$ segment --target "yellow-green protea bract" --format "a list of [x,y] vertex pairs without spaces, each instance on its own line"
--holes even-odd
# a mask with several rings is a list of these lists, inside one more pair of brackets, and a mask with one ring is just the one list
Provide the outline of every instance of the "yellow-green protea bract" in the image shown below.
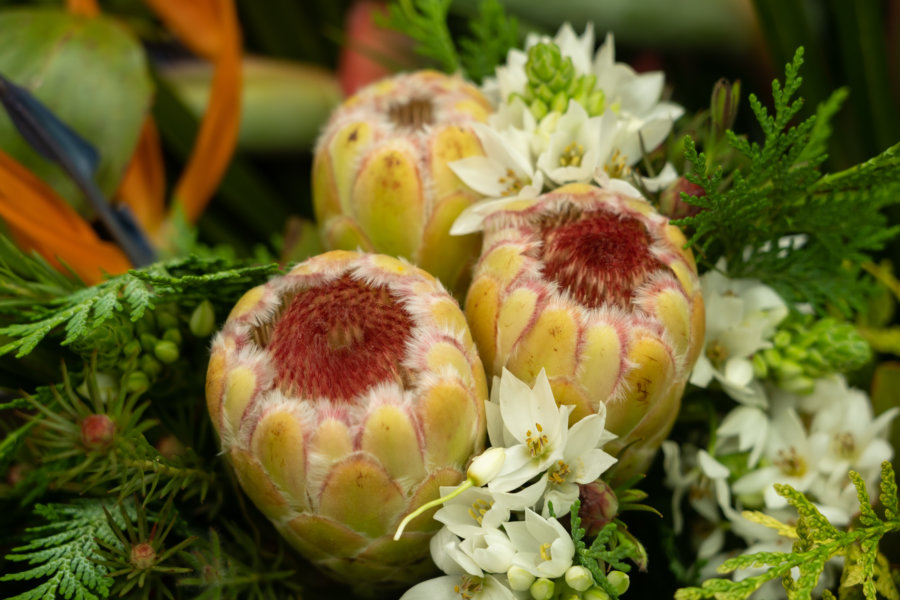
[[597,411],[600,404],[606,405],[606,428],[619,437],[605,447],[620,458],[614,470],[617,480],[645,470],[674,423],[687,378],[704,340],[704,310],[695,263],[681,231],[656,212],[648,202],[583,184],[572,184],[535,198],[513,202],[485,217],[483,247],[465,303],[466,316],[488,373],[499,376],[504,366],[525,382],[532,382],[544,368],[558,403],[573,405],[572,422]]
[[428,70],[398,75],[363,88],[334,111],[316,145],[313,172],[313,205],[325,246],[330,249],[360,250],[404,257],[438,277],[450,290],[463,291],[480,246],[479,235],[449,236],[449,228],[462,210],[480,198],[454,174],[447,164],[462,158],[484,154],[480,141],[471,128],[472,123],[485,121],[492,107],[476,88],[458,77]]
[[462,481],[469,459],[484,449],[486,384],[484,371],[460,307],[433,276],[409,263],[387,256],[335,250],[299,264],[286,274],[247,292],[234,307],[224,327],[214,340],[207,378],[207,402],[210,416],[242,488],[294,548],[330,575],[369,591],[419,580],[434,568],[429,557],[429,539],[438,526],[430,511],[414,519],[398,542],[391,539],[404,515],[438,496],[440,486],[452,486]]

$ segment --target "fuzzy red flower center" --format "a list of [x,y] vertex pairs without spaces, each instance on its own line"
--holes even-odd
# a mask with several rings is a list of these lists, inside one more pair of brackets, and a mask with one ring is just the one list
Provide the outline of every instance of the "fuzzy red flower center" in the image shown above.
[[111,444],[115,436],[116,430],[115,424],[109,416],[104,414],[93,414],[84,418],[80,424],[81,441],[85,448],[89,450],[104,450]]
[[287,393],[293,393],[308,397],[324,397],[336,400],[350,400],[378,383],[391,380],[406,384],[409,375],[401,364],[413,326],[412,318],[386,286],[372,285],[345,275],[335,280],[300,292],[288,301],[272,330],[267,347],[276,368],[276,384]]
[[635,291],[651,274],[665,266],[650,252],[652,240],[645,226],[637,219],[618,215],[603,211],[592,211],[575,215],[567,214],[560,220],[542,223],[541,230],[542,243],[541,257],[544,277],[555,282],[580,304],[594,309],[609,303],[625,308],[630,306]]
[[153,567],[157,559],[157,553],[150,543],[142,542],[133,546],[130,553],[130,562],[136,569],[145,570]]

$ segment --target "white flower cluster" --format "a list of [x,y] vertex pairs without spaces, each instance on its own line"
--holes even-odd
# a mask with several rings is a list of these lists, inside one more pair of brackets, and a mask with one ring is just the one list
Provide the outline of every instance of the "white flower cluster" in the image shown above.
[[[812,394],[795,394],[756,377],[752,361],[754,354],[772,346],[776,326],[787,314],[787,307],[772,289],[757,281],[729,279],[720,272],[710,271],[701,278],[707,307],[707,343],[690,381],[704,387],[714,380],[738,403],[718,425],[712,446],[704,449],[669,441],[662,443],[667,486],[674,490],[672,504],[675,531],[683,529],[681,503],[684,497],[707,524],[697,546],[698,558],[709,560],[710,572],[726,557],[721,552],[727,530],[744,539],[748,552],[790,552],[792,541],[774,530],[746,520],[741,510],[760,510],[782,522],[790,522],[797,515],[775,491],[774,483],[787,484],[806,495],[834,526],[848,525],[859,509],[856,491],[848,477],[850,469],[859,473],[871,491],[877,483],[882,462],[893,458],[893,448],[887,440],[888,428],[900,409],[894,408],[874,417],[871,402],[864,392],[849,387],[843,375],[835,374],[816,380]],[[773,586],[766,594],[783,597],[781,586]],[[734,573],[737,580],[757,573],[748,571]]]
[[[518,198],[534,198],[548,188],[571,183],[590,183],[613,188],[633,196],[641,195],[625,178],[632,174],[630,168],[668,136],[675,120],[683,114],[683,107],[661,100],[665,81],[661,71],[637,74],[628,64],[615,62],[614,37],[610,34],[594,54],[594,31],[591,23],[579,38],[568,23],[552,38],[529,34],[524,50],[510,49],[505,65],[497,68],[496,77],[485,81],[483,90],[496,107],[487,124],[474,126],[486,155],[456,160],[448,165],[462,181],[489,200],[469,208],[454,225],[452,232],[458,235],[478,230],[485,215]],[[600,98],[601,107],[586,107],[576,97],[567,97],[563,107],[551,107],[539,119],[525,102],[529,77],[526,71],[530,49],[540,44],[555,44],[563,59],[571,61],[575,76],[587,81],[594,98]],[[675,169],[668,165],[656,178],[638,178],[650,191],[661,189],[676,178]]]
[[[401,600],[456,598],[478,599],[549,598],[563,583],[577,593],[586,593],[596,586],[589,570],[573,564],[575,549],[571,535],[552,514],[566,515],[579,496],[579,484],[594,483],[616,460],[599,448],[615,437],[605,430],[605,412],[601,410],[568,427],[571,406],[557,406],[545,372],[540,373],[532,389],[505,369],[501,378],[495,378],[486,412],[491,448],[471,462],[469,481],[482,486],[469,488],[448,500],[433,517],[445,525],[431,540],[432,560],[447,575],[423,582],[406,591]],[[441,488],[442,495],[450,494],[458,488]]]

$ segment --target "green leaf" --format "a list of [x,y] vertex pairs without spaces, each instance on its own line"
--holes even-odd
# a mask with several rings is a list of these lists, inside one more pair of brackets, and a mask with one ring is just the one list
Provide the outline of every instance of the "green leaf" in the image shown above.
[[477,83],[481,83],[484,78],[493,75],[497,66],[505,61],[508,51],[519,44],[518,22],[514,17],[506,15],[502,4],[496,0],[482,0],[479,5],[478,15],[469,22],[472,38],[460,38],[461,61],[467,77]]
[[[29,319],[0,328],[0,333],[13,339],[0,348],[0,355],[16,352],[17,358],[27,355],[45,338],[61,327],[66,331],[62,345],[70,345],[87,338],[100,325],[119,313],[132,321],[138,321],[146,312],[158,304],[170,302],[185,302],[194,305],[207,298],[220,305],[232,303],[246,290],[262,282],[277,271],[277,264],[249,265],[214,257],[187,257],[159,263],[114,277],[92,287],[79,289],[67,295],[47,301],[45,310]],[[4,274],[0,268],[0,281]]]
[[702,209],[698,214],[675,223],[693,230],[690,240],[710,267],[724,257],[730,277],[757,278],[772,286],[791,304],[808,303],[823,313],[832,307],[847,316],[864,310],[872,285],[861,267],[899,231],[900,227],[888,225],[883,208],[900,202],[900,144],[866,162],[843,172],[823,176],[818,169],[825,159],[825,143],[830,129],[828,123],[845,95],[838,90],[811,117],[793,125],[803,101],[794,97],[802,81],[798,74],[804,56],[801,47],[786,68],[785,84],[773,81],[774,113],[770,113],[753,94],[748,98],[765,138],[760,145],[729,131],[725,134],[730,145],[747,160],[737,162],[750,165],[726,170],[720,165],[711,168],[691,140],[685,140],[685,158],[692,167],[686,179],[704,188],[705,195],[681,197]]
[[452,0],[398,0],[389,6],[389,13],[387,19],[383,19],[381,25],[394,29],[411,37],[417,43],[415,47],[416,52],[435,61],[445,72],[453,73],[460,69],[460,60],[447,24],[447,17]]
[[[138,41],[118,23],[108,18],[76,16],[61,10],[6,9],[0,12],[0,35],[9,51],[0,53],[0,72],[14,82],[27,88],[55,114],[99,151],[100,161],[96,182],[108,198],[116,190],[134,151],[153,92],[144,53]],[[60,169],[37,154],[14,129],[6,113],[0,115],[0,147],[53,187],[83,215],[92,215],[84,196]]]
[[[69,504],[36,505],[34,512],[48,522],[43,525],[31,527],[26,530],[34,538],[26,544],[13,549],[5,558],[12,562],[24,562],[32,566],[24,571],[8,573],[0,577],[0,581],[20,581],[43,580],[31,589],[6,600],[24,600],[58,598],[77,600],[95,600],[108,597],[112,581],[108,576],[107,568],[94,562],[98,539],[110,543],[115,543],[116,539],[108,525],[103,510],[104,504],[98,500],[76,500]],[[119,518],[121,527],[125,523]]]

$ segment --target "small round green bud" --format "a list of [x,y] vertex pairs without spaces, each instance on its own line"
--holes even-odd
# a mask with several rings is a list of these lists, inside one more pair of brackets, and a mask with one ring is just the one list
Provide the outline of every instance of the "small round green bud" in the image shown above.
[[145,352],[153,352],[154,348],[159,340],[156,336],[150,333],[141,333],[139,337],[140,341],[142,347]]
[[555,590],[555,584],[552,580],[545,578],[539,578],[533,582],[529,589],[531,597],[535,600],[549,600],[553,597]]
[[803,367],[797,362],[792,360],[784,359],[779,364],[776,369],[779,379],[783,380],[801,376],[803,373]]
[[174,362],[178,359],[180,354],[178,346],[173,342],[168,340],[158,341],[153,350],[154,354],[163,364],[170,364]]
[[607,575],[607,579],[618,595],[624,594],[630,586],[630,578],[628,574],[624,572],[616,570],[612,570]]
[[773,348],[765,349],[762,354],[764,359],[771,369],[777,369],[780,365],[782,361],[781,355],[777,350]]
[[133,339],[123,346],[123,354],[127,357],[131,357],[135,356],[141,352],[142,347],[140,341],[136,339]]
[[178,329],[167,329],[163,334],[162,339],[166,341],[170,341],[179,346],[182,342],[182,335]]
[[163,367],[161,363],[156,358],[150,354],[145,354],[141,356],[140,363],[140,369],[150,377],[157,375],[162,371]]
[[189,329],[194,336],[204,338],[212,334],[215,328],[215,310],[210,300],[206,299],[197,306],[193,311],[189,320]]
[[611,597],[609,595],[606,591],[599,587],[594,587],[584,592],[582,596],[583,600],[610,600]]
[[144,393],[150,386],[150,382],[147,374],[142,371],[135,371],[126,376],[125,387],[128,392],[135,393]]
[[594,580],[590,571],[582,566],[574,565],[565,572],[565,580],[568,585],[575,590],[581,592],[585,591],[594,586]]
[[165,330],[172,329],[177,329],[179,326],[179,320],[177,314],[166,309],[165,311],[157,312],[156,316],[159,329]]
[[773,338],[773,342],[776,348],[784,348],[790,345],[792,338],[791,333],[784,330],[782,330],[777,332]]
[[764,358],[762,354],[756,352],[751,358],[754,374],[754,376],[759,379],[762,379],[766,377],[768,373],[768,367]]

